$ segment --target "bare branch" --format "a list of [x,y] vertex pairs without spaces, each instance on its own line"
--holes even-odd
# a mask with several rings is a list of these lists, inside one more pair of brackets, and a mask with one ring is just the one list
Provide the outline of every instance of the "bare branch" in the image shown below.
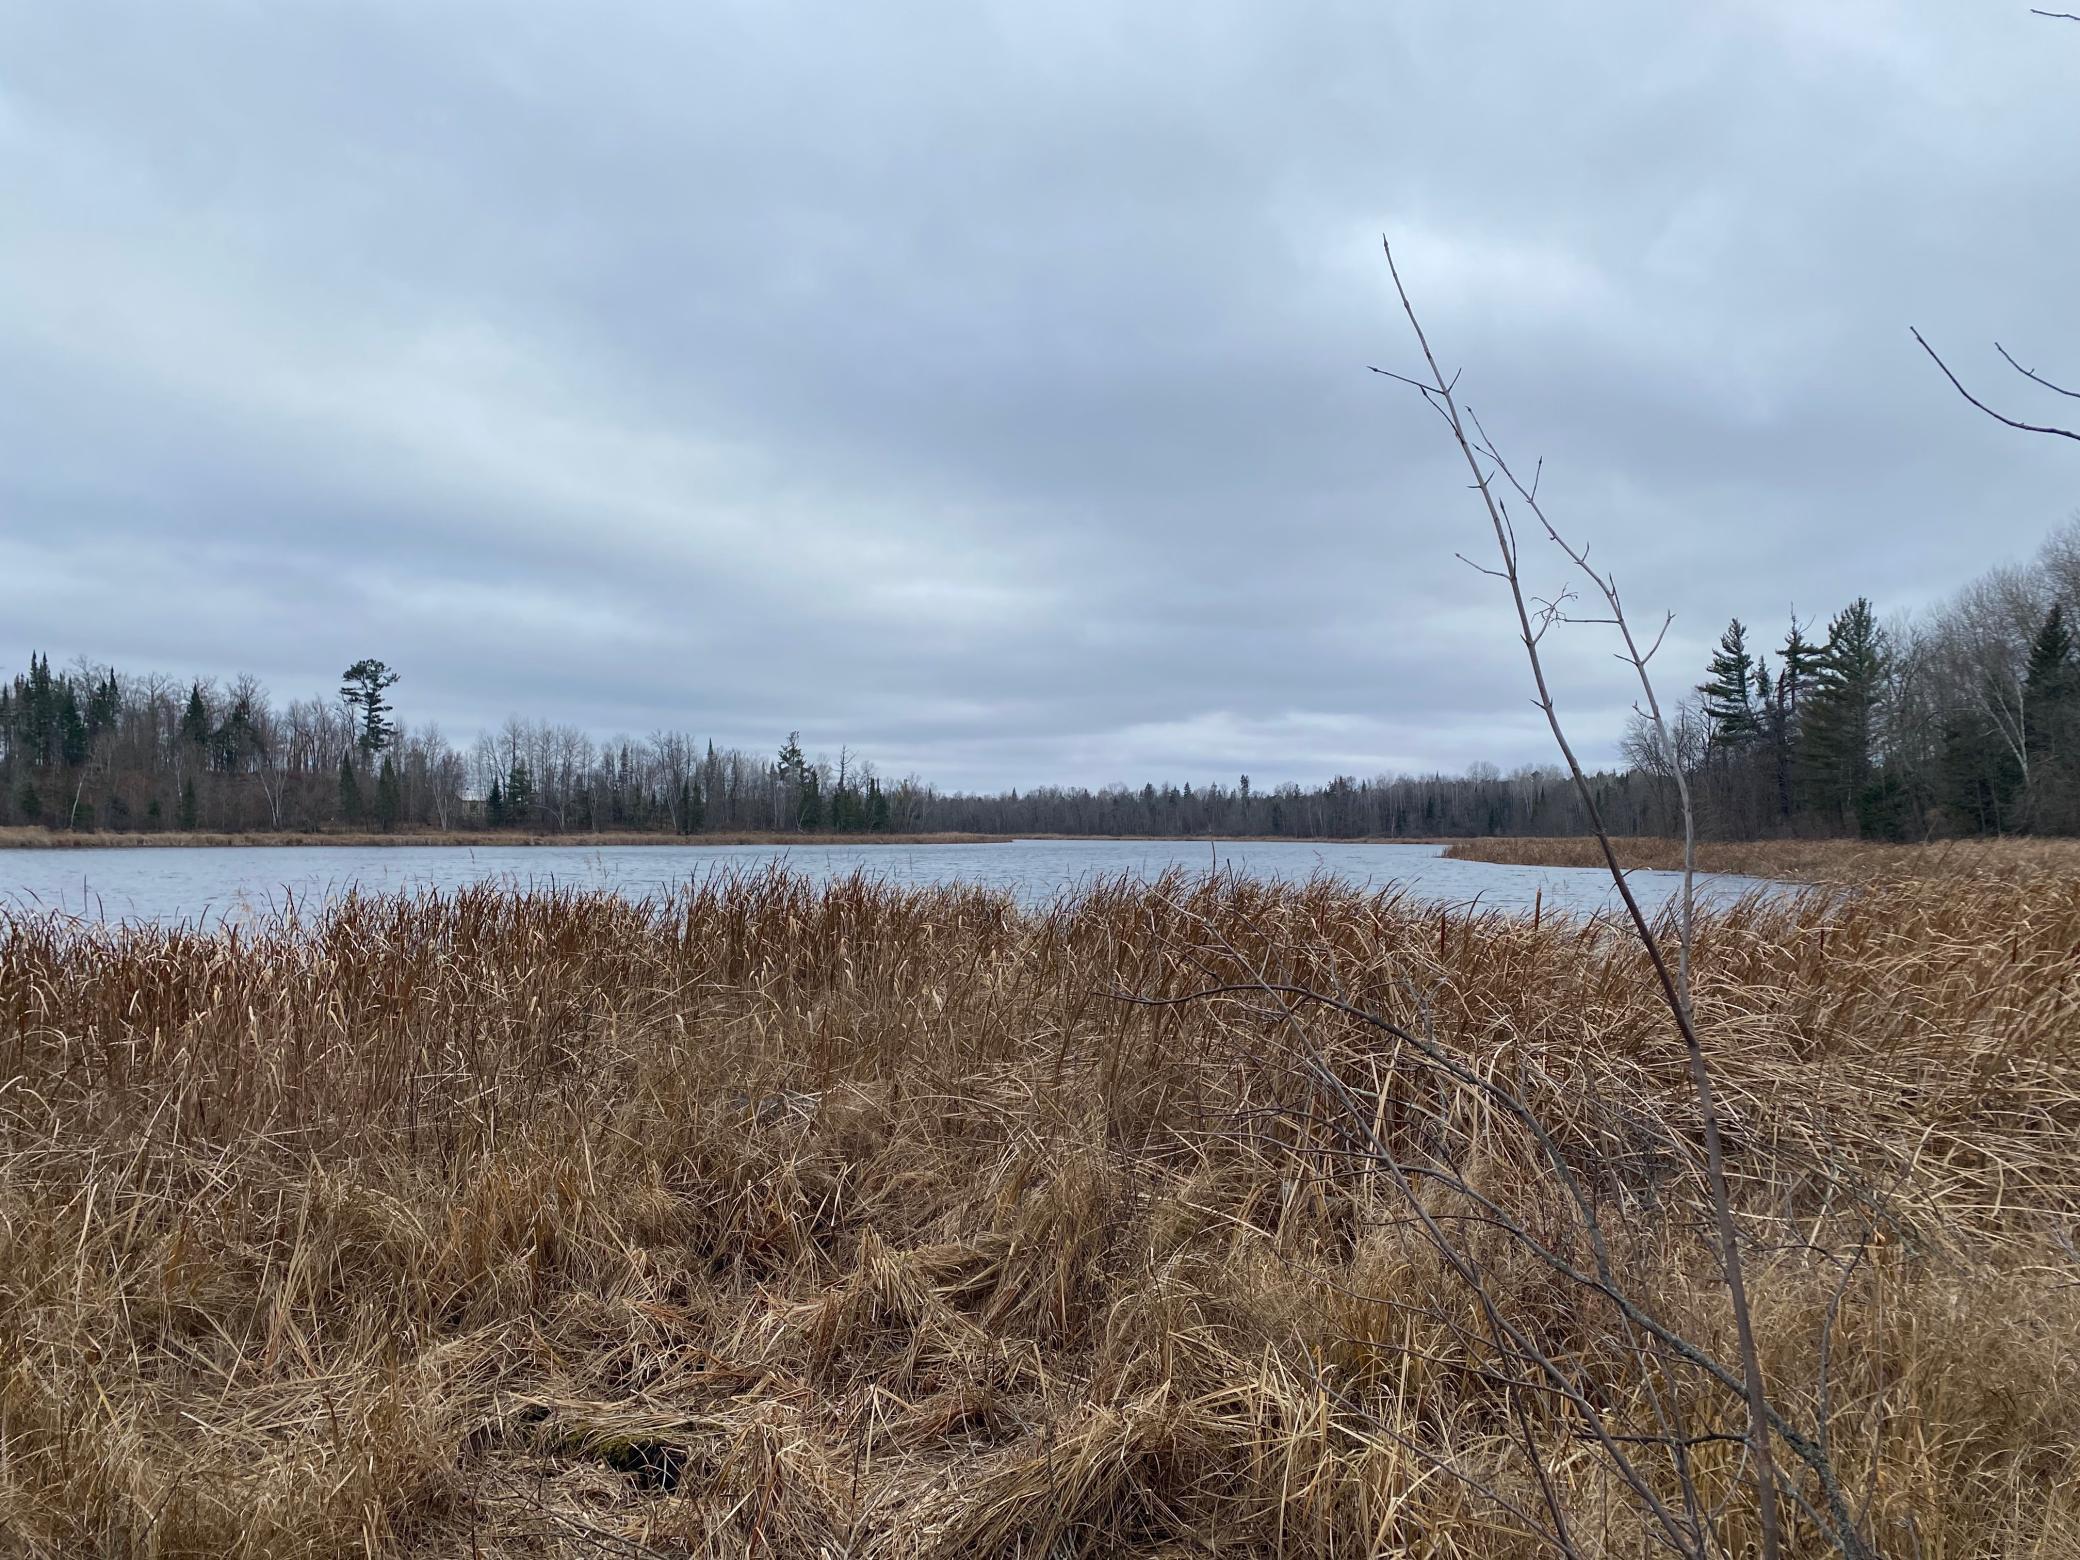
[[2019,373],[2041,386],[2064,396],[2080,399],[2080,392],[2058,384],[2025,367],[2015,360],[2001,344],[1995,342],[1996,351]]
[[[1781,1554],[1775,1466],[1771,1446],[1772,1417],[1745,1289],[1738,1229],[1733,1218],[1710,1068],[1691,1017],[1686,981],[1680,987],[1619,863],[1592,790],[1555,711],[1507,537],[1506,522],[1459,415],[1457,403],[1441,372],[1394,263],[1390,245],[1383,237],[1383,250],[1401,305],[1415,335],[1457,441],[1483,499],[1500,546],[1533,677],[1552,732],[1600,842],[1610,872],[1659,981],[1687,1052],[1704,1131],[1710,1188],[1723,1266],[1741,1349],[1743,1394],[1749,1411],[1749,1445],[1754,1464],[1757,1514],[1763,1560],[1774,1560]],[[1563,542],[1525,486],[1517,481],[1476,421],[1475,426],[1497,468],[1531,507],[1553,540],[1599,585],[1622,624],[1623,614],[1614,583],[1591,570],[1584,556]],[[1627,627],[1622,629],[1650,703],[1659,716],[1658,702]],[[1838,1542],[1852,1553],[1861,1546],[1852,1529],[1838,1533]],[[1688,799],[1684,788],[1687,836]],[[1681,786],[1681,765],[1674,765]]]
[[2023,431],[2068,438],[2080,443],[2080,432],[2049,425],[2032,425],[2004,415],[1981,401],[1962,385],[1957,377],[1916,328],[1910,327],[1910,331],[1916,341],[1936,364],[1960,395],[1972,405],[2004,425]]

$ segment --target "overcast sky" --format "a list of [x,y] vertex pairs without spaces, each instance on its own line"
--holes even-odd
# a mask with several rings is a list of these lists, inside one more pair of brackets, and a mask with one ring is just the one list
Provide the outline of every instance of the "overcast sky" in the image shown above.
[[[328,690],[364,654],[401,667],[400,712],[462,739],[516,711],[614,733],[680,726],[727,744],[855,749],[948,786],[1293,778],[1548,760],[1499,588],[1452,559],[1484,534],[1438,421],[1366,364],[1412,364],[1378,249],[1387,233],[1447,367],[1514,457],[1544,459],[1551,510],[1613,565],[1636,612],[1676,611],[1666,678],[1686,685],[1730,613],[1777,639],[1790,610],[1823,617],[1859,592],[1891,612],[1935,599],[1992,562],[2023,556],[2080,504],[2075,446],[2008,432],[1963,405],[1911,343],[1917,323],[1971,380],[2038,411],[1990,345],[2080,380],[2080,30],[2011,4],[1812,0],[1531,6],[1444,0],[1309,4],[384,3],[0,0],[0,653],[17,669],[32,648],[187,675],[259,674],[280,697]],[[1591,628],[1561,652],[1582,746],[1611,753],[1629,696]]]

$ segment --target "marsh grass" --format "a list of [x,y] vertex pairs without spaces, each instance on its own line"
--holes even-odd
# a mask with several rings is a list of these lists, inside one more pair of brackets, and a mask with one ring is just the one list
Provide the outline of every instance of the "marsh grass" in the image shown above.
[[[1410,1025],[1529,1099],[1598,1194],[1623,1280],[1689,1337],[1720,1348],[1730,1333],[1701,1195],[1685,1061],[1633,942],[1592,921],[1457,914],[1329,883],[1102,882],[1039,914],[986,891],[764,875],[713,880],[666,902],[492,890],[344,902],[318,918],[206,935],[15,916],[0,926],[0,1546],[31,1555],[1217,1554],[1484,1556],[1551,1553],[1512,1512],[1558,1507],[1583,1553],[1651,1553],[1647,1517],[1562,1404],[1501,1390],[1479,1310],[1281,1047],[1300,1042],[1410,1163],[1452,1141],[1464,1176],[1554,1243],[1571,1239],[1549,1175],[1475,1095],[1451,1097],[1377,1030],[1323,1011],[1299,1039],[1248,999],[1135,1005],[1266,970]],[[1879,1553],[2069,1555],[2080,1542],[2079,1050],[2074,1043],[2080,876],[2012,872],[1714,909],[1698,925],[1695,1005],[1720,1073],[1758,1326],[1774,1401],[1818,1429]],[[1492,1300],[1590,1388],[1605,1424],[1651,1439],[1658,1380],[1701,1432],[1739,1424],[1737,1402],[1637,1365],[1597,1300],[1469,1221]],[[1713,1438],[1685,1454],[1707,1502],[1738,1491],[1740,1446]],[[1749,1540],[1736,1499],[1715,1521],[1730,1553]]]
[[[1891,844],[1845,839],[1795,839],[1701,842],[1696,846],[1698,870],[1818,884],[2057,873],[2080,874],[2080,839],[2006,837]],[[1539,867],[1606,868],[1600,845],[1593,836],[1479,838],[1449,842],[1443,853],[1446,858]],[[1682,870],[1681,839],[1633,836],[1614,839],[1621,866],[1627,869]]]

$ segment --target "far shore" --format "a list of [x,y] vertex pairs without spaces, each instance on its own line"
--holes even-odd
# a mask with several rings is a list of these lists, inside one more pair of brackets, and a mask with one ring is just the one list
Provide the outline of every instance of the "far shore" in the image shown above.
[[1006,843],[1012,836],[965,833],[874,834],[721,832],[686,835],[651,832],[544,833],[511,831],[428,830],[383,832],[286,831],[274,832],[170,831],[160,832],[58,831],[0,827],[0,848],[42,849],[222,847],[542,847],[585,848],[650,846],[701,847],[757,845],[901,845]]
[[141,832],[47,830],[34,827],[0,827],[0,849],[73,849],[215,847],[556,847],[893,846],[1006,844],[1016,840],[1217,844],[1276,843],[1307,845],[1385,844],[1446,845],[1446,839],[1372,836],[1302,838],[1264,835],[1187,836],[1026,834],[1011,835],[970,832],[902,833],[800,833],[733,831],[682,835],[658,832],[531,832],[476,830],[401,830],[390,832],[307,831],[175,831]]

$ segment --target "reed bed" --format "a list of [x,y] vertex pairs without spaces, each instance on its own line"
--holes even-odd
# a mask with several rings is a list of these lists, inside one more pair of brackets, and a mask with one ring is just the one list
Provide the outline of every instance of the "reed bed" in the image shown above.
[[[765,875],[712,880],[666,901],[478,889],[410,899],[350,899],[316,918],[208,933],[0,919],[0,1550],[28,1555],[1528,1555],[1657,1553],[1657,1517],[1590,1433],[1591,1413],[1662,1501],[1699,1501],[1715,1553],[1748,1547],[1737,1401],[1615,1322],[1606,1299],[1531,1256],[1507,1220],[1565,1257],[1585,1248],[1562,1184],[1589,1187],[1616,1283],[1708,1353],[1730,1335],[1700,1190],[1685,1061],[1634,945],[1600,922],[1448,913],[1386,893],[1227,879],[1097,884],[1040,913],[989,892]],[[1714,909],[1697,929],[1697,1012],[1720,1072],[1751,1286],[1772,1398],[1825,1456],[1876,1554],[2066,1556],[2080,1548],[2078,876],[2024,871]],[[1463,1231],[1479,1293],[1422,1237],[1421,1216]],[[1582,1397],[1523,1385],[1523,1349],[1536,1349]],[[1289,1009],[1263,988],[1290,983],[1351,1004]],[[1463,1087],[1373,1015],[1483,1082]],[[1793,1552],[1821,1552],[1820,1527],[1794,1509]],[[1400,1167],[1449,1164],[1459,1179],[1394,1183]],[[1495,1090],[1536,1113],[1535,1142]]]
[[[1792,839],[1698,842],[1695,863],[1700,871],[1821,884],[1888,882],[1911,879],[2080,873],[2080,840],[2012,837],[1889,844],[1845,839]],[[1601,846],[1594,836],[1564,837],[1487,837],[1451,842],[1443,853],[1447,858],[1542,867],[1606,868]],[[1617,837],[1613,842],[1622,868],[1680,871],[1684,861],[1680,838]]]

